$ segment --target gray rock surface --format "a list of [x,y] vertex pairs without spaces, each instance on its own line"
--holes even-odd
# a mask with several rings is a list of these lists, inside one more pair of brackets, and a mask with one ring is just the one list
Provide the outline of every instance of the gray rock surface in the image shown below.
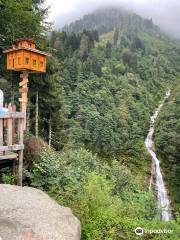
[[78,219],[74,216],[69,208],[63,207],[59,205],[46,194],[39,190],[33,188],[27,187],[22,187],[14,186],[10,185],[0,184],[0,240],[80,240],[80,223]]

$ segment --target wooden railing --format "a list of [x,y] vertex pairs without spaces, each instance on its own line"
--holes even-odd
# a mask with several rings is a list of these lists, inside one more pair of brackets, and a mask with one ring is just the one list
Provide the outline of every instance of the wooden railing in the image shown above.
[[0,114],[0,152],[13,151],[23,150],[24,148],[23,142],[24,124],[25,114],[21,112],[16,112],[16,108],[15,105],[11,106],[10,104],[8,108],[7,107],[7,112],[1,113]]
[[2,109],[1,107],[0,116],[0,159],[1,161],[12,160],[18,160],[18,167],[16,172],[16,166],[14,174],[18,176],[17,181],[18,185],[22,186],[23,174],[23,152],[24,146],[23,141],[24,129],[25,117],[25,113],[21,112],[16,112],[16,108],[15,105],[11,106],[9,104],[8,108]]

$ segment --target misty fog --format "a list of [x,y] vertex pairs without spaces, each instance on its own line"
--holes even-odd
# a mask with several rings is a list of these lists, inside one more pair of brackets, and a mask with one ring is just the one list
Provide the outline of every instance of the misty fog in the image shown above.
[[50,20],[54,22],[55,29],[60,29],[65,25],[71,23],[71,22],[80,18],[85,14],[90,13],[99,8],[103,7],[112,6],[117,7],[122,6],[129,10],[141,15],[142,16],[148,18],[152,18],[155,24],[159,25],[162,29],[177,37],[180,37],[180,4],[180,0],[170,0],[172,1],[166,0],[72,0],[68,1],[64,0],[58,1],[60,0],[47,0],[47,4],[51,5],[50,14]]

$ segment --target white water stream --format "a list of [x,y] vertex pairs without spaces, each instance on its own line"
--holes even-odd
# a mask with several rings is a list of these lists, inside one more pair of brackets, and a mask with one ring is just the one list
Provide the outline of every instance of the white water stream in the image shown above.
[[166,98],[167,99],[170,95],[170,89],[167,93],[166,91],[166,95],[163,101],[159,106],[155,112],[154,115],[151,116],[150,127],[147,137],[145,141],[145,145],[148,151],[152,157],[152,174],[150,182],[150,187],[151,187],[153,176],[155,179],[155,187],[157,194],[158,208],[159,206],[160,212],[161,217],[160,215],[162,221],[168,221],[172,218],[170,202],[168,198],[168,196],[166,188],[164,183],[163,178],[160,167],[160,162],[157,157],[154,148],[154,144],[153,140],[154,128],[155,121],[161,109],[164,104]]

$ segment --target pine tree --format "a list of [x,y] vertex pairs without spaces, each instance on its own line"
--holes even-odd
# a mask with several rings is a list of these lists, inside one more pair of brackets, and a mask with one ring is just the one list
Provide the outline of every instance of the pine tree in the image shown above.
[[119,37],[119,28],[116,28],[114,32],[114,34],[113,41],[114,45],[118,45],[117,44]]

